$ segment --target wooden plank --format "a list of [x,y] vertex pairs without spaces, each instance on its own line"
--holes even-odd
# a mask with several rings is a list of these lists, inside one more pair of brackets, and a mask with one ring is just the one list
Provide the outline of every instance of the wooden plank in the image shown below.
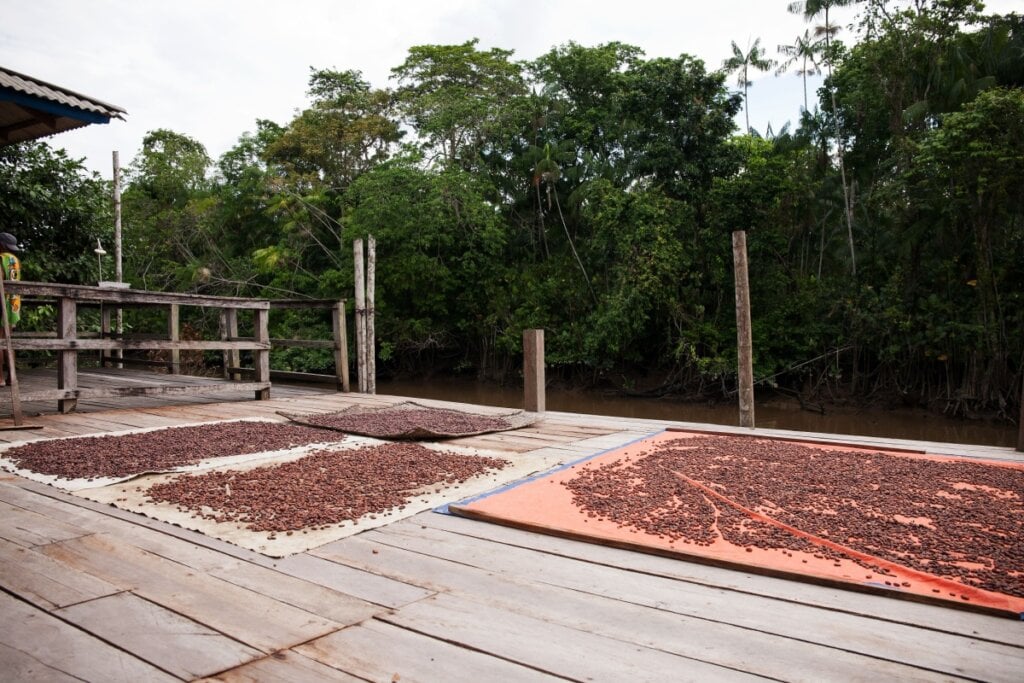
[[0,502],[0,537],[12,543],[29,548],[54,542],[72,539],[92,533],[80,527],[38,514],[33,511],[12,505],[4,502]]
[[354,537],[331,545],[330,558],[401,580],[414,580],[427,588],[487,602],[495,607],[592,633],[725,667],[781,680],[819,681],[825,671],[835,680],[855,680],[869,669],[875,678],[906,681],[945,679],[940,675],[847,652],[705,619],[687,617],[653,607],[636,605],[613,598],[596,596],[541,584],[515,581],[495,573],[377,543],[361,537]]
[[364,680],[315,661],[292,650],[276,653],[240,667],[202,680],[198,683],[265,683],[269,681],[277,683],[357,683]]
[[140,681],[169,682],[177,679],[141,660],[109,645],[97,638],[4,593],[0,593],[0,614],[4,615],[5,628],[0,628],[0,646],[6,646],[0,653],[0,665],[4,664],[8,656],[2,653],[15,652],[13,666],[24,669],[31,659],[38,662],[40,672],[55,670],[81,680],[111,682],[136,683]]
[[269,301],[245,298],[203,295],[192,293],[153,292],[137,290],[106,288],[90,286],[22,281],[8,284],[9,291],[24,296],[37,296],[58,298],[63,297],[73,298],[79,301],[100,302],[116,302],[126,304],[176,304],[204,307],[224,307],[242,309],[269,309]]
[[645,681],[664,683],[667,672],[671,672],[674,680],[721,681],[766,680],[760,677],[677,656],[658,650],[586,632],[493,607],[485,602],[448,594],[439,594],[380,618],[386,622],[425,634],[430,634],[456,644],[554,675],[576,680]]
[[57,610],[55,614],[84,630],[180,678],[189,679],[204,676],[235,667],[262,656],[260,652],[235,641],[203,625],[129,593],[122,593]]
[[[17,343],[30,342],[42,342],[56,344],[55,350],[59,350],[58,359],[58,389],[64,392],[71,392],[71,396],[63,397],[58,397],[58,412],[65,413],[73,411],[76,406],[76,400],[72,397],[77,388],[77,353],[67,349],[80,342],[76,342],[77,326],[77,314],[76,303],[73,299],[64,297],[59,300],[57,314],[57,328],[59,339],[53,340],[18,340]],[[25,400],[46,400],[41,397],[33,399],[33,394],[26,392]]]
[[541,413],[545,412],[546,406],[545,364],[544,353],[544,329],[529,329],[523,331],[524,395],[524,407],[526,411]]
[[444,681],[448,683],[479,683],[489,681],[553,681],[553,677],[537,671],[447,642],[444,634],[434,637],[388,624],[373,621],[319,639],[294,649],[298,653],[366,680],[381,681]]
[[45,610],[49,610],[117,593],[118,588],[97,578],[76,571],[40,553],[0,539],[0,585],[6,591]]
[[293,576],[361,599],[374,604],[392,608],[397,608],[430,596],[433,592],[409,584],[355,569],[321,558],[304,553],[274,561],[274,568]]
[[234,561],[208,573],[233,584],[256,592],[284,603],[318,615],[345,626],[358,623],[384,611],[381,607],[333,589],[295,577],[272,568],[258,566],[247,562]]
[[335,369],[337,380],[337,390],[348,393],[350,389],[346,311],[346,301],[343,299],[336,302],[332,310],[332,323]]
[[181,343],[180,334],[180,304],[175,303],[168,306],[168,340],[174,345],[170,347],[171,351],[171,359],[168,371],[171,374],[180,374],[181,367],[180,356]]
[[405,521],[504,545],[508,545],[639,573],[684,581],[707,587],[772,598],[785,602],[797,602],[841,613],[857,614],[868,618],[895,622],[956,635],[963,635],[1024,648],[1024,629],[1010,627],[1006,618],[960,611],[951,619],[949,609],[940,606],[893,599],[732,570],[587,543],[444,515],[422,514]]
[[277,347],[324,349],[334,349],[334,342],[331,340],[313,340],[287,339],[271,338],[270,342],[272,346]]
[[41,662],[33,656],[0,643],[0,670],[9,681],[45,681],[49,683],[80,683],[82,679],[74,677]]
[[[641,605],[654,606],[683,615],[715,620],[934,671],[986,680],[1014,680],[1022,654],[1020,648],[908,626],[760,596],[710,589],[686,582],[635,573],[625,575],[617,568],[599,566],[573,559],[549,556],[533,551],[474,540],[466,542],[450,534],[433,534],[429,529],[405,529],[407,534],[398,534],[402,527],[397,524],[366,533],[367,538],[384,541],[394,533],[396,546],[473,566],[507,573],[524,581],[535,577],[542,566],[544,582],[573,590],[617,598]],[[894,614],[901,610],[901,601],[894,601]]]
[[271,383],[267,381],[256,381],[254,382],[240,382],[228,384],[202,384],[176,385],[160,384],[149,386],[110,387],[104,388],[68,388],[34,391],[23,396],[28,401],[38,401],[58,399],[63,401],[76,400],[86,400],[98,398],[169,396],[192,396],[204,394],[226,392],[241,392],[269,390]]
[[270,340],[264,341],[180,340],[175,342],[164,339],[79,339],[66,337],[59,339],[39,339],[21,338],[11,339],[14,350],[43,350],[60,351],[64,353],[83,351],[114,350],[197,350],[210,351],[233,350],[270,350]]
[[255,382],[266,384],[262,388],[254,389],[255,400],[265,401],[270,399],[270,348],[268,326],[268,311],[264,310],[253,311],[255,336],[262,349],[253,351],[253,362],[255,370]]
[[265,652],[286,648],[338,629],[341,625],[216,578],[196,572],[185,566],[162,558],[120,541],[105,533],[46,546],[44,552],[52,558],[134,592],[140,596]]

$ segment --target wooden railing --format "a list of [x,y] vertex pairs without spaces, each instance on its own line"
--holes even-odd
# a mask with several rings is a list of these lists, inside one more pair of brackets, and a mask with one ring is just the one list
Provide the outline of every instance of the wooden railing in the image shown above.
[[[66,413],[75,409],[78,399],[166,395],[186,395],[219,391],[253,390],[256,400],[269,400],[271,383],[269,358],[271,346],[268,330],[270,304],[267,300],[142,291],[102,287],[14,281],[4,281],[8,295],[20,295],[26,305],[39,299],[55,304],[57,315],[56,335],[13,336],[11,341],[14,351],[52,351],[57,353],[58,387],[52,390],[34,391],[20,395],[22,401],[57,400],[59,412]],[[198,386],[185,383],[101,388],[79,388],[78,383],[78,353],[85,351],[99,351],[102,360],[119,363],[132,361],[111,355],[126,350],[170,351],[169,372],[176,373],[180,370],[180,352],[184,350],[215,351],[237,354],[242,351],[251,351],[253,355],[253,381]],[[234,321],[236,331],[239,311],[252,312],[254,336],[249,338],[233,338],[223,332],[220,340],[180,340],[178,322],[181,306],[194,306],[220,309],[224,318]],[[112,333],[110,311],[116,308],[165,307],[168,312],[168,335],[132,335]],[[101,306],[102,332],[99,336],[83,334],[78,331],[78,312],[79,306]]]
[[[330,310],[332,321],[332,339],[321,340],[272,338],[270,342],[272,347],[313,348],[332,349],[335,373],[330,375],[270,369],[270,380],[313,382],[334,384],[338,391],[348,392],[350,388],[347,331],[345,312],[346,300],[278,299],[273,299],[269,301],[271,310],[320,309]],[[221,315],[221,333],[224,340],[252,340],[252,337],[238,337],[237,312],[230,309],[223,309]],[[253,368],[240,368],[239,353],[235,350],[226,350],[224,354],[224,376],[230,379],[239,379],[242,374],[253,374]]]

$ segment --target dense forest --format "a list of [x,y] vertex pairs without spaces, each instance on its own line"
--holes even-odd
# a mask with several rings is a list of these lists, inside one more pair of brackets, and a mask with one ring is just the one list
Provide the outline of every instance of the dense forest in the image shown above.
[[[124,196],[125,274],[135,288],[265,297],[345,298],[352,289],[352,238],[376,236],[378,367],[385,372],[465,372],[488,378],[516,380],[523,328],[545,328],[550,375],[577,384],[605,384],[628,392],[714,398],[736,391],[736,345],[730,233],[743,228],[748,234],[757,387],[797,394],[806,400],[851,400],[920,405],[951,414],[1015,417],[1020,401],[1024,345],[1024,17],[989,15],[973,0],[808,0],[790,7],[808,18],[807,32],[776,52],[756,43],[719,66],[691,57],[649,58],[631,44],[559,45],[534,61],[517,61],[511,51],[477,44],[413,46],[385,89],[372,86],[358,70],[310,69],[307,106],[286,124],[261,120],[217,161],[195,140],[177,131],[153,130],[127,168]],[[110,185],[44,142],[0,148],[0,222],[28,246],[25,279],[84,283],[96,281],[95,242],[112,238]],[[775,131],[739,130],[735,122],[758,72],[824,73],[824,86],[807,95],[799,122]],[[281,349],[272,362],[280,369],[319,370],[331,359],[307,349]],[[274,322],[283,337],[328,323],[297,315]],[[852,27],[836,26],[831,9],[856,4],[859,16]],[[43,309],[30,313],[27,325],[48,323]]]

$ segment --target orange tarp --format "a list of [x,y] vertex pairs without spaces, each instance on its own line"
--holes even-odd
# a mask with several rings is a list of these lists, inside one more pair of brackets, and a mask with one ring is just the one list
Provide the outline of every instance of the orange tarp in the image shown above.
[[[710,530],[700,541],[669,531],[671,524],[660,525],[674,516],[694,514],[695,506],[662,508],[634,523],[617,512],[622,506],[635,506],[637,501],[613,500],[616,496],[648,495],[630,487],[640,476],[634,466],[652,453],[716,439],[729,440],[730,447],[742,452],[744,445],[780,444],[777,440],[674,431],[667,431],[564,467],[513,486],[449,507],[455,514],[568,537],[752,571],[893,594],[925,601],[938,600],[964,607],[1024,617],[1024,597],[981,588],[949,573],[950,561],[942,572],[923,571],[930,561],[903,562],[897,552],[868,552],[855,544],[782,521],[786,511],[741,503],[742,493],[714,481],[707,471],[689,472],[673,467],[671,472],[708,515],[705,528]],[[890,457],[905,459],[895,463],[900,469],[930,462],[950,463],[965,462],[988,467],[1011,468],[1024,474],[1024,464],[935,456],[845,445],[792,442],[825,458],[830,453],[841,454],[854,464],[861,454],[865,462]],[[597,487],[604,512],[585,509],[572,487],[602,472],[626,473],[631,479]],[[893,515],[895,522],[922,530],[930,523],[919,501],[901,500],[899,491],[886,492],[896,510],[905,502],[907,515]],[[740,543],[734,533],[728,541],[721,532],[725,515],[744,517],[733,529],[751,529],[751,538],[757,537],[757,530],[768,530],[762,541]],[[992,492],[995,499],[1012,502],[1012,524],[1024,525],[1020,518],[1022,490]],[[965,567],[971,560],[958,554],[984,550],[960,547],[950,549]],[[1017,586],[1024,587],[1024,571],[1018,565],[1010,575]],[[785,490],[788,482],[771,480],[770,486]],[[977,487],[968,481],[947,488]],[[1020,544],[1020,536],[1006,539],[1008,544]],[[851,492],[843,491],[844,504],[857,504],[845,499]],[[945,489],[941,507],[949,502]]]

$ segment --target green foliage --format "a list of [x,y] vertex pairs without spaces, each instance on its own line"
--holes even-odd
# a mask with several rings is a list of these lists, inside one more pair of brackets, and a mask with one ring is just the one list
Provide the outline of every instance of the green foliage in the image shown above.
[[[596,382],[645,372],[662,374],[668,389],[694,395],[728,396],[735,382],[735,321],[731,232],[747,231],[752,295],[755,375],[764,385],[829,396],[893,396],[959,413],[1016,411],[1024,354],[1024,147],[1024,29],[1020,15],[984,16],[974,0],[807,1],[790,6],[814,25],[782,52],[804,77],[820,67],[830,75],[815,107],[808,99],[797,131],[736,134],[734,120],[745,97],[728,91],[727,75],[688,55],[649,59],[635,46],[615,42],[594,46],[566,43],[525,64],[502,48],[480,49],[477,42],[414,46],[393,73],[395,89],[375,89],[355,70],[311,70],[307,104],[285,125],[262,120],[214,165],[199,142],[170,130],[150,133],[130,168],[125,199],[126,271],[135,286],[267,297],[353,298],[352,239],[375,236],[378,354],[382,370],[470,370],[496,378],[515,375],[524,327],[544,327],[552,372]],[[44,279],[92,280],[94,238],[110,235],[106,184],[83,176],[80,166],[42,146],[0,147],[0,217],[29,247],[25,272]],[[272,337],[325,338],[331,325],[322,313],[287,312],[271,316]],[[283,347],[274,351],[275,368],[324,372],[333,362],[327,351]],[[757,41],[726,65],[746,83],[770,62]],[[862,11],[850,48],[836,40],[835,7],[854,4]],[[188,324],[209,331],[217,321],[198,317]]]
[[13,233],[25,247],[25,252],[21,257],[24,280],[67,282],[77,284],[95,283],[98,278],[95,250],[98,238],[111,250],[113,227],[109,185],[94,174],[87,174],[80,162],[69,159],[62,150],[54,150],[45,142],[0,146],[0,231]]

